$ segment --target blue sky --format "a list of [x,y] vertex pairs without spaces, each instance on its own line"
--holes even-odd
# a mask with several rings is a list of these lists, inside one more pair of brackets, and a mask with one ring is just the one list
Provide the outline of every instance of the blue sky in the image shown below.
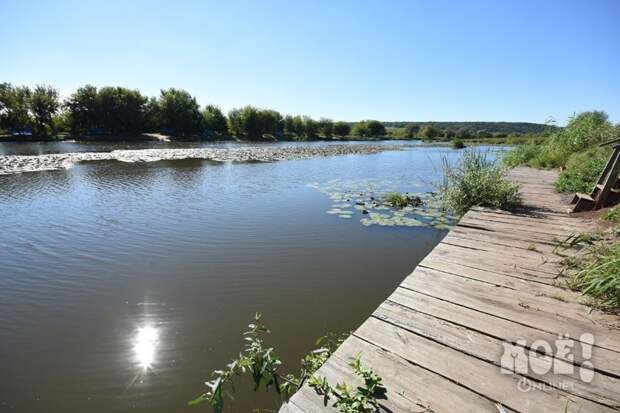
[[136,0],[74,1],[0,0],[0,81],[31,85],[43,82],[58,87],[64,96],[85,83],[134,87],[149,95],[157,95],[160,88],[181,87],[196,95],[201,104],[214,103],[225,109],[250,104],[290,113],[344,120],[374,118],[384,120],[495,120],[545,122],[551,116],[562,125],[573,112],[595,109],[606,110],[613,121],[620,121],[620,1],[528,1],[432,0],[386,1],[270,1],[140,1]]

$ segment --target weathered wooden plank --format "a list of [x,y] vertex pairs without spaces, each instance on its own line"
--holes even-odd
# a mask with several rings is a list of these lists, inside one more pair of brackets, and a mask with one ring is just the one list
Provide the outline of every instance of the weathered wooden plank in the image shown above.
[[547,262],[557,264],[561,263],[564,258],[551,253],[545,254],[535,249],[535,246],[530,248],[521,248],[472,239],[467,239],[467,237],[460,236],[450,233],[445,237],[443,238],[442,243],[455,246],[490,252],[500,253],[512,257],[517,257],[535,262]]
[[528,216],[521,216],[513,214],[509,215],[505,214],[498,214],[490,212],[486,212],[471,210],[466,214],[470,217],[474,217],[479,219],[517,224],[521,224],[529,226],[548,228],[556,229],[559,228],[569,232],[591,230],[591,226],[576,219],[564,220],[559,220],[547,217],[543,218]]
[[[555,334],[550,333],[490,314],[481,312],[407,289],[400,287],[386,300],[414,310],[461,326],[470,330],[477,331],[504,341],[513,343],[520,339],[526,340],[528,348],[535,340],[544,340],[552,344],[559,337]],[[593,350],[590,358],[584,358],[580,342],[576,341],[573,353],[575,357],[575,364],[580,365],[585,361],[591,361],[596,370],[615,377],[620,377],[620,358],[617,352],[598,347]]]
[[532,225],[528,226],[513,222],[504,222],[495,220],[481,219],[471,215],[466,214],[461,220],[461,223],[478,225],[479,226],[496,231],[517,231],[534,234],[540,236],[545,236],[552,239],[555,238],[561,239],[565,238],[577,232],[553,226],[544,226],[546,225],[536,226]]
[[472,236],[481,236],[490,237],[494,239],[503,240],[510,242],[514,241],[524,243],[525,247],[532,243],[537,244],[542,244],[546,245],[552,249],[558,245],[559,239],[554,237],[541,237],[537,235],[523,233],[514,231],[504,232],[493,231],[485,228],[473,225],[468,225],[460,222],[449,231],[461,234],[472,234]]
[[568,334],[572,337],[579,337],[586,332],[596,335],[596,346],[607,348],[614,351],[620,352],[620,332],[617,328],[618,318],[601,314],[588,314],[575,308],[573,303],[565,303],[548,297],[531,295],[524,292],[517,294],[499,287],[494,287],[484,283],[455,276],[426,268],[418,268],[415,272],[406,278],[401,285],[406,288],[473,309],[507,319],[557,335]]
[[[454,324],[404,307],[384,303],[372,314],[377,318],[421,336],[456,350],[493,364],[501,369],[501,355],[505,352],[502,340]],[[615,388],[620,385],[620,380],[603,374],[595,375],[591,383],[586,383],[581,380],[579,369],[575,369],[574,362],[561,358],[556,359],[553,355],[542,354],[530,358],[528,371],[522,375],[530,379],[541,381],[553,387],[564,390],[568,393],[615,408],[620,408],[620,395],[616,392]],[[553,368],[568,372],[565,374],[555,374]],[[539,375],[533,371],[546,372]]]
[[430,406],[435,412],[446,411],[465,411],[469,412],[490,411],[497,411],[495,403],[428,370],[422,368],[392,353],[352,335],[338,350],[334,355],[334,363],[345,369],[350,370],[347,365],[349,358],[361,354],[363,364],[373,366],[373,370],[382,377],[387,390],[387,400],[383,404],[387,411],[400,412],[420,411],[425,413]]
[[528,238],[523,238],[473,229],[471,228],[454,226],[448,235],[454,238],[459,238],[464,240],[481,241],[493,245],[497,245],[528,250],[533,250],[545,254],[552,255],[556,255],[556,252],[563,253],[564,249],[556,246],[545,243],[535,242]]
[[561,300],[579,302],[580,295],[566,288],[547,283],[542,283],[538,278],[520,277],[510,274],[506,274],[487,270],[483,270],[444,260],[438,257],[430,258],[428,257],[419,264],[418,268],[427,268],[487,283],[492,285],[499,286],[517,291],[524,291],[537,296],[544,295],[551,297],[556,297]]
[[499,368],[494,365],[417,335],[401,328],[394,327],[380,320],[371,317],[353,334],[365,340],[400,356],[419,366],[423,367],[449,379],[479,394],[483,394],[488,397],[503,404],[516,411],[540,411],[549,412],[562,411],[567,400],[575,400],[584,407],[584,411],[593,412],[611,412],[615,410],[591,401],[574,396],[553,388],[534,388],[528,392],[526,398],[518,391],[517,382],[522,378],[517,375],[502,374]]
[[452,260],[463,260],[463,262],[473,262],[477,268],[497,268],[503,272],[508,273],[518,273],[552,279],[557,278],[557,266],[550,263],[545,263],[542,259],[537,262],[531,262],[515,259],[518,257],[502,256],[495,254],[484,253],[484,251],[468,249],[440,243],[427,257],[431,258],[437,256]]

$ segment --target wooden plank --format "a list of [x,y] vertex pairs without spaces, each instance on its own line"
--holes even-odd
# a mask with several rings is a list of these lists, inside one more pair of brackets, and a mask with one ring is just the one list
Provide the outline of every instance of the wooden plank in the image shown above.
[[[465,354],[473,356],[501,368],[500,358],[504,351],[503,341],[498,339],[458,325],[403,307],[384,303],[373,314],[376,318],[425,338],[449,347]],[[579,372],[571,361],[560,358],[556,359],[553,355],[541,354],[534,357],[529,357],[529,367],[527,373],[522,374],[530,379],[540,381],[558,389],[562,389],[571,394],[614,408],[620,408],[619,394],[615,389],[620,387],[620,380],[603,374],[595,375],[591,383],[586,383],[581,380]],[[554,374],[553,367],[568,372],[565,374]],[[548,372],[538,375],[533,371]]]
[[[402,287],[483,312],[507,319],[554,334],[568,334],[572,337],[579,337],[584,333],[593,333],[596,337],[596,346],[620,352],[620,333],[617,329],[618,318],[613,316],[586,314],[562,302],[546,297],[530,295],[526,293],[516,294],[512,291],[506,292],[500,287],[493,287],[483,283],[458,277],[452,277],[448,274],[424,268],[418,268],[414,273],[406,278],[401,285]],[[590,317],[598,317],[596,321]]]
[[590,224],[584,223],[574,218],[563,219],[561,220],[556,218],[546,217],[522,216],[514,214],[500,214],[492,212],[484,211],[470,210],[467,214],[469,216],[481,219],[494,220],[502,222],[519,223],[526,225],[540,226],[557,228],[558,227],[563,228],[569,231],[591,230]]
[[[564,252],[565,248],[557,248],[557,246],[545,243],[533,241],[528,238],[520,238],[515,236],[511,236],[507,234],[502,234],[483,231],[465,227],[454,226],[448,235],[452,237],[466,240],[479,241],[485,242],[494,245],[498,245],[529,250],[535,247],[535,250],[545,254],[554,254]],[[576,248],[571,249],[576,252]]]
[[[527,347],[536,340],[544,340],[552,344],[559,337],[555,334],[550,333],[531,327],[520,324],[512,320],[498,317],[492,314],[485,313],[400,287],[385,301],[394,303],[414,310],[461,326],[465,328],[485,334],[507,342],[513,343],[520,339],[526,340]],[[620,377],[620,358],[617,352],[597,347],[592,353],[590,358],[584,358],[582,348],[578,340],[573,351],[575,364],[580,365],[585,361],[590,360],[596,370],[615,377]]]
[[539,236],[546,236],[549,238],[553,238],[564,239],[577,232],[575,231],[566,230],[556,227],[542,225],[538,227],[533,225],[522,225],[521,223],[511,222],[505,222],[494,220],[477,218],[477,217],[466,214],[461,220],[460,222],[468,224],[472,224],[496,231],[518,231]]
[[557,267],[550,263],[545,263],[541,260],[538,262],[526,262],[522,260],[517,260],[511,261],[512,257],[500,256],[496,254],[485,254],[479,250],[474,252],[468,249],[440,243],[427,257],[433,257],[438,256],[457,261],[462,260],[465,262],[471,262],[478,268],[484,269],[487,268],[496,268],[505,273],[512,273],[525,274],[538,277],[552,279],[557,278]]
[[499,286],[517,291],[524,291],[537,296],[544,295],[574,302],[578,302],[580,295],[568,289],[541,282],[537,278],[517,277],[512,274],[504,274],[487,270],[482,270],[443,260],[434,256],[433,258],[428,258],[419,264],[418,268],[427,268],[446,273],[487,283],[495,286]]
[[347,361],[361,352],[362,361],[364,365],[373,366],[373,370],[382,377],[387,390],[387,402],[382,402],[387,411],[401,412],[418,410],[424,412],[429,407],[436,411],[465,411],[471,412],[486,411],[497,411],[495,403],[430,371],[410,363],[406,360],[394,354],[354,336],[352,336],[334,355],[335,363],[348,369]]
[[487,397],[503,404],[516,411],[532,411],[552,412],[561,411],[566,404],[566,400],[574,400],[584,407],[584,411],[591,412],[613,412],[614,409],[568,394],[560,390],[549,388],[534,388],[528,392],[526,398],[518,391],[517,382],[522,378],[517,375],[502,374],[500,369],[496,366],[419,336],[401,328],[397,328],[375,318],[371,317],[353,334],[386,350],[396,354],[412,363],[423,367],[449,379],[479,394],[483,394]]
[[476,237],[479,236],[489,237],[493,239],[504,240],[510,242],[515,241],[524,244],[526,249],[529,244],[544,244],[552,249],[555,248],[560,240],[556,238],[540,237],[536,235],[526,234],[519,232],[512,231],[506,232],[502,232],[492,231],[479,226],[469,225],[459,222],[456,226],[452,227],[450,233],[469,234]]
[[526,248],[521,248],[472,239],[467,239],[467,237],[459,236],[450,233],[445,237],[443,238],[442,243],[455,246],[489,252],[505,254],[511,257],[517,257],[535,262],[547,262],[555,264],[560,264],[564,258],[551,253],[546,254],[536,250],[532,246],[532,249]]
[[578,233],[591,230],[592,229],[584,225],[578,225],[563,223],[549,222],[548,220],[536,218],[537,219],[527,219],[516,217],[504,217],[473,211],[469,211],[466,216],[471,219],[475,219],[492,223],[512,225],[518,225],[529,231],[533,231],[550,232],[556,235],[563,236],[567,236],[571,234]]

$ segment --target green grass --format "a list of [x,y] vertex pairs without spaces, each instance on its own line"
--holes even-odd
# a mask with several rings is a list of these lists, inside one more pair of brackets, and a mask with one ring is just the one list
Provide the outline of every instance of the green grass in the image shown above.
[[444,180],[439,188],[442,205],[446,209],[455,213],[460,216],[464,215],[472,206],[485,206],[494,208],[507,209],[519,203],[518,190],[519,186],[505,179],[505,168],[488,157],[486,153],[470,151],[465,151],[458,165],[452,167],[444,158]]
[[594,298],[599,306],[611,311],[616,312],[620,310],[620,244],[616,243],[612,245],[598,245],[590,250],[588,254],[583,257],[574,264],[575,273],[571,279],[569,285],[574,289],[580,291],[584,294]]
[[602,214],[602,218],[605,220],[612,222],[616,224],[620,224],[620,205],[616,205],[615,207],[608,210],[604,213]]
[[516,147],[510,151],[503,157],[502,161],[505,166],[510,167],[515,167],[520,165],[524,165],[528,164],[530,160],[534,158],[540,150],[541,146],[533,144],[527,144],[525,145],[521,145]]

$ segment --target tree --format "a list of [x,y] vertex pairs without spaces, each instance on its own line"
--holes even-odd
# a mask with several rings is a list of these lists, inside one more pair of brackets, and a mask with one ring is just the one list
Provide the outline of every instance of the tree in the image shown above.
[[97,88],[91,85],[87,85],[78,89],[65,101],[65,106],[69,114],[69,126],[72,134],[77,136],[92,133],[96,133],[98,128],[97,92]]
[[143,131],[152,133],[159,132],[161,128],[161,118],[158,99],[154,97],[150,97],[144,106],[144,114]]
[[360,122],[356,123],[351,132],[353,136],[362,137],[366,137],[370,136],[370,132],[367,124],[364,120]]
[[386,135],[386,131],[385,127],[380,121],[374,120],[369,120],[368,122],[367,120],[367,125],[368,131],[370,136],[375,137],[384,136]]
[[227,122],[226,118],[219,107],[214,105],[207,105],[203,112],[203,117],[204,127],[207,133],[211,133],[226,134],[228,131]]
[[262,109],[258,109],[259,126],[260,134],[278,135],[282,133],[283,129],[283,120],[282,115],[278,112],[274,110]]
[[305,135],[305,126],[304,121],[301,116],[298,115],[293,118],[293,126],[294,132],[297,137],[301,137]]
[[324,118],[321,118],[318,123],[319,131],[325,138],[331,138],[333,134],[334,126],[334,124],[332,120]]
[[440,130],[433,125],[432,124],[428,124],[424,126],[423,126],[419,134],[422,138],[429,139],[434,139],[440,136],[441,134]]
[[45,136],[56,131],[54,125],[53,120],[60,106],[59,99],[59,92],[51,86],[37,85],[31,95],[29,104],[33,119],[35,134]]
[[473,137],[471,132],[470,129],[466,128],[461,128],[456,131],[455,136],[456,137],[463,140],[470,139]]
[[186,136],[199,133],[201,128],[202,119],[196,99],[184,90],[171,88],[167,90],[161,90],[159,102],[159,106],[162,128],[174,135]]
[[406,138],[411,139],[417,136],[420,131],[420,126],[412,123],[411,123],[406,126],[405,130],[405,134],[404,134]]
[[343,137],[348,135],[351,133],[351,129],[350,125],[345,122],[335,122],[333,129],[333,133],[337,136]]
[[104,87],[98,90],[96,99],[97,117],[97,122],[101,128],[101,133],[110,135],[129,134],[135,135],[143,132],[145,106],[147,102],[147,98],[141,95],[138,90],[132,90],[121,87]]
[[18,132],[22,132],[28,129],[32,125],[32,120],[29,112],[31,93],[30,89],[25,86],[15,87],[8,83],[2,83],[0,86],[0,128]]
[[295,133],[295,127],[294,120],[293,116],[289,115],[286,115],[283,119],[283,132],[289,135],[294,135]]
[[354,127],[352,133],[354,136],[365,137],[377,137],[386,135],[386,130],[384,125],[380,122],[376,120],[365,120],[357,123]]
[[303,117],[304,136],[309,140],[316,139],[318,136],[319,127],[319,123],[310,117],[306,116]]

